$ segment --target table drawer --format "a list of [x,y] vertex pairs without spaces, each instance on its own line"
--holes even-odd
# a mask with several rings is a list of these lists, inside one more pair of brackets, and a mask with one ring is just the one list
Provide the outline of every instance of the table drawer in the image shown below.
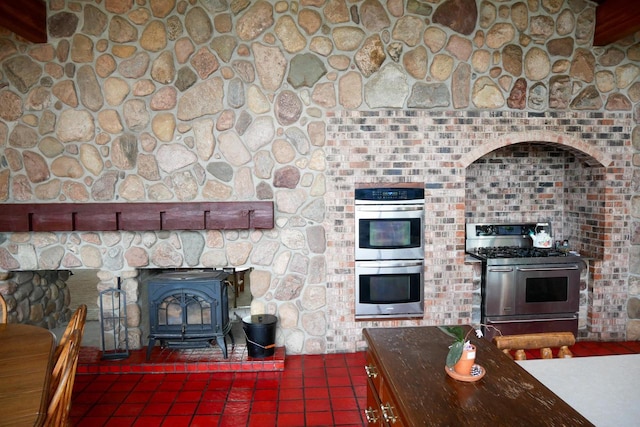
[[374,357],[370,352],[366,352],[366,364],[364,368],[367,376],[371,381],[373,386],[377,393],[380,393],[381,377],[378,366],[379,366]]
[[385,379],[383,374],[379,369],[380,364],[371,352],[367,352],[365,369],[367,374],[367,408],[365,411],[365,416],[369,426],[382,426],[401,427],[405,425],[403,418],[399,411],[396,398],[391,391],[388,384],[388,379]]
[[374,427],[382,427],[387,425],[384,423],[381,411],[381,405],[377,390],[373,384],[371,378],[367,378],[367,401],[366,408],[364,412],[365,419],[367,422],[367,426]]

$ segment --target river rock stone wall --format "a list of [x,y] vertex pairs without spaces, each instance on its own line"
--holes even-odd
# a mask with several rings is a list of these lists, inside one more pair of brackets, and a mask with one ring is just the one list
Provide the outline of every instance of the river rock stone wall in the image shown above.
[[[327,247],[341,244],[327,241],[326,204],[340,180],[327,182],[327,120],[334,111],[419,110],[430,112],[465,111],[519,111],[543,114],[548,111],[628,112],[638,121],[640,97],[640,42],[632,37],[607,48],[592,48],[596,4],[586,0],[477,1],[473,0],[303,0],[299,2],[231,0],[53,0],[48,2],[48,44],[30,45],[9,32],[0,32],[0,202],[131,202],[219,200],[274,200],[276,208],[276,228],[266,231],[237,232],[7,233],[0,235],[0,270],[30,270],[88,268],[101,269],[103,287],[114,286],[118,277],[135,283],[138,268],[252,266],[253,311],[279,315],[278,341],[294,354],[356,349],[361,338],[358,326],[349,329],[348,344],[336,346],[332,341],[341,323],[327,322],[327,293],[336,292],[326,275],[341,275],[340,261]],[[348,319],[353,299],[339,309]],[[434,304],[450,304],[450,298],[442,294]],[[343,173],[359,166],[342,163]],[[132,286],[132,301],[136,303],[136,286]],[[478,125],[470,119],[468,132]],[[443,151],[440,161],[451,161]],[[640,246],[634,237],[632,252]],[[631,273],[640,275],[634,263]]]

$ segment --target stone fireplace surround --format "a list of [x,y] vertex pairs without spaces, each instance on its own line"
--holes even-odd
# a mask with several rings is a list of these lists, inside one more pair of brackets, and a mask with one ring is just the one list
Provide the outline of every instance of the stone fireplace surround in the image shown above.
[[[326,353],[364,349],[361,333],[363,327],[469,322],[478,319],[478,265],[466,262],[464,252],[464,221],[509,221],[552,219],[555,232],[570,236],[573,245],[591,258],[583,286],[580,313],[580,335],[591,339],[614,340],[626,338],[626,300],[631,297],[629,285],[629,185],[633,171],[629,162],[631,118],[629,113],[585,113],[437,112],[401,110],[334,112],[327,123],[327,193],[325,198],[326,262]],[[3,275],[0,285],[3,294],[14,292],[14,279],[19,271],[64,270],[70,267],[98,269],[99,291],[117,285],[127,292],[130,348],[141,348],[146,333],[141,329],[141,273],[154,268],[210,268],[219,258],[241,267],[253,266],[247,259],[233,258],[238,246],[250,239],[251,231],[176,230],[172,231],[147,231],[24,233],[5,233],[0,244],[21,266]],[[359,184],[398,185],[407,182],[424,183],[426,200],[425,315],[423,320],[366,321],[356,322],[353,315],[354,280],[353,269],[353,189]],[[266,293],[254,300],[258,307],[275,307]],[[279,324],[277,345],[284,345],[286,331]],[[270,267],[256,265],[252,274],[263,275]],[[231,242],[224,248],[218,245],[223,236]],[[63,260],[54,268],[45,268],[55,259]],[[524,178],[514,179],[514,171],[522,170]],[[562,198],[561,207],[548,202]],[[544,180],[525,178],[546,175]]]

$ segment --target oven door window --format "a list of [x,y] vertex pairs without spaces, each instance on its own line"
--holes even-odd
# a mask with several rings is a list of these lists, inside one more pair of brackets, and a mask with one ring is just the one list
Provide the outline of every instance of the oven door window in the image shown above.
[[371,275],[360,275],[359,286],[360,303],[365,304],[390,304],[399,303],[420,302],[421,298],[420,291],[420,274],[393,274]]
[[549,278],[530,278],[526,280],[525,301],[527,303],[567,302],[568,297],[568,277],[551,277]]
[[564,268],[555,267],[551,268],[523,267],[518,269],[516,284],[517,288],[516,304],[517,308],[514,314],[533,314],[566,313],[578,312],[579,306],[580,273],[577,266],[568,266]]
[[360,233],[359,236],[359,247],[365,249],[390,249],[417,248],[421,247],[422,230],[421,229],[421,220],[418,218],[408,218],[404,219],[360,219],[359,224]]

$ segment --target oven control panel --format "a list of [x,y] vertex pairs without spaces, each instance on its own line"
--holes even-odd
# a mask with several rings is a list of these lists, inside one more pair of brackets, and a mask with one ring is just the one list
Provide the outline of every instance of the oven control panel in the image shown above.
[[513,225],[509,224],[501,225],[483,224],[479,225],[475,224],[472,235],[477,237],[486,236],[526,236],[535,228],[535,224],[521,224]]
[[373,201],[397,201],[420,200],[424,199],[424,189],[418,188],[364,188],[364,189],[355,189],[355,197],[356,203],[358,200]]

